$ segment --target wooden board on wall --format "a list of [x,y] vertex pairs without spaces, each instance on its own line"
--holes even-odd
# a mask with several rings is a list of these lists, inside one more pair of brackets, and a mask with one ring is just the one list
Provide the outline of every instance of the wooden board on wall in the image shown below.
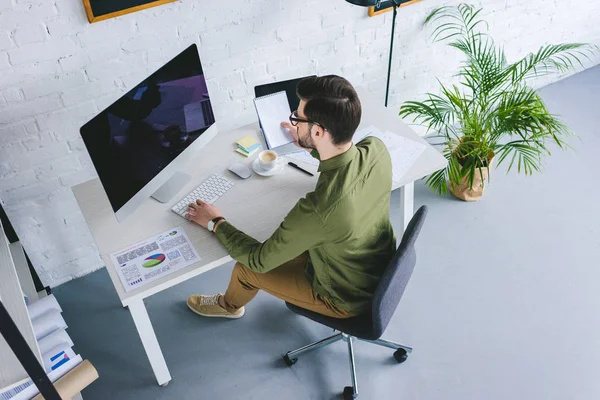
[[83,0],[87,16],[90,23],[96,22],[138,11],[148,8],[157,6],[176,1],[177,0]]
[[[381,1],[380,5],[377,7],[372,6],[368,8],[368,14],[370,17],[378,15],[392,10],[394,3],[393,1]],[[423,0],[405,0],[401,2],[400,8],[402,7],[422,1]]]

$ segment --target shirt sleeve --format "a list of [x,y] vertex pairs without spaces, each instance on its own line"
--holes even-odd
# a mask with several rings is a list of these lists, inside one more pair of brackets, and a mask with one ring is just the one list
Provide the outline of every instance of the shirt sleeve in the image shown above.
[[258,273],[265,273],[298,256],[309,249],[319,245],[324,242],[325,234],[324,227],[320,217],[314,209],[311,203],[305,199],[301,199],[289,213],[281,224],[271,237],[262,243],[239,230],[226,221],[220,224],[215,235],[227,249],[232,258]]

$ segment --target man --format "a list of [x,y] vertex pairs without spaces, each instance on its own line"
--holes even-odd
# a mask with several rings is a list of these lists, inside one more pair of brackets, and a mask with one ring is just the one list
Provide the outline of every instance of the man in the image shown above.
[[270,238],[262,244],[240,231],[223,218],[221,211],[213,205],[200,201],[189,205],[187,218],[205,227],[213,220],[215,234],[236,261],[229,285],[224,295],[191,295],[187,301],[188,307],[197,314],[209,317],[239,318],[245,314],[244,306],[253,299],[259,290],[263,290],[281,299],[299,306],[331,317],[346,318],[368,311],[377,285],[384,270],[396,250],[396,239],[389,218],[389,205],[392,175],[391,159],[385,145],[377,138],[366,138],[355,146],[351,140],[361,119],[361,105],[355,90],[346,79],[332,76],[304,78],[297,86],[297,94],[301,100],[298,110],[290,115],[290,123],[283,122],[282,126],[291,130],[298,145],[320,160],[319,177],[315,190],[299,200]]

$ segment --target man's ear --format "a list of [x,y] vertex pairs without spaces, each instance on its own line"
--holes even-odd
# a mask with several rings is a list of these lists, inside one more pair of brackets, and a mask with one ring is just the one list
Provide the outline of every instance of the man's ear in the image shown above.
[[314,129],[315,127],[315,131],[314,133],[317,137],[324,138],[326,134],[326,131],[322,128],[316,125],[313,125]]

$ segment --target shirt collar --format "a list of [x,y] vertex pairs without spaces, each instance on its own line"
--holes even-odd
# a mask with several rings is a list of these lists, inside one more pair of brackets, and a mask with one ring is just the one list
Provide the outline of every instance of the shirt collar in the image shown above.
[[319,172],[328,171],[332,170],[337,169],[349,163],[353,159],[355,158],[358,153],[358,150],[353,143],[349,149],[343,153],[334,157],[320,162],[318,170]]

